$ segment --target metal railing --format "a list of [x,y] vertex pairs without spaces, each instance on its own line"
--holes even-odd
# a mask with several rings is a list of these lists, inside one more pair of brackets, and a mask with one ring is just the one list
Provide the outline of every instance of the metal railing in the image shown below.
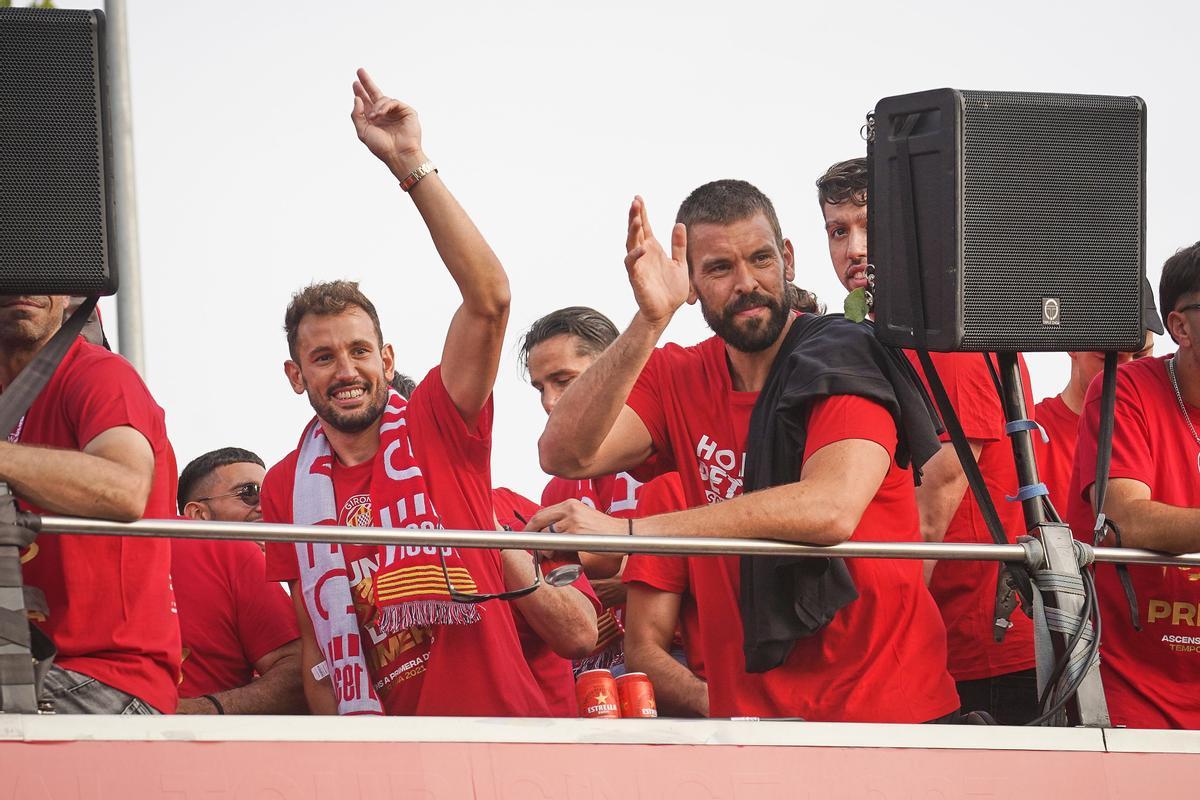
[[[850,541],[832,546],[801,545],[774,540],[661,536],[450,530],[424,530],[202,521],[198,520],[145,520],[129,523],[56,516],[42,516],[39,530],[45,533],[295,542],[315,542],[387,546],[447,546],[473,548],[528,549],[700,556],[725,555],[764,555],[814,557],[881,558],[1025,562],[1028,551],[1019,544],[1006,545],[950,543]],[[1144,549],[1100,547],[1094,549],[1096,562],[1185,567],[1200,567],[1200,552],[1176,556]]]

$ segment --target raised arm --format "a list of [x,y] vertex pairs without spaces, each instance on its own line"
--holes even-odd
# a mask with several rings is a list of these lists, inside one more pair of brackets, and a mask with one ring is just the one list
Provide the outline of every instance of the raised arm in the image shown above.
[[[451,398],[468,425],[472,427],[491,394],[496,377],[510,306],[510,287],[503,267],[471,220],[436,172],[422,178],[408,192],[425,222],[435,246],[464,300],[454,315],[444,345],[442,360],[442,380]],[[403,181],[429,160],[423,150],[420,126],[415,110],[400,101],[384,95],[362,68],[354,85],[354,107],[352,116],[359,138],[389,169],[398,181]]]
[[677,309],[688,299],[690,291],[686,258],[686,230],[682,224],[675,225],[671,238],[671,252],[668,256],[651,231],[644,202],[638,196],[629,211],[625,266],[639,308],[628,328],[614,341],[588,370],[571,383],[554,408],[539,443],[540,464],[546,472],[563,477],[580,478],[612,473],[637,466],[653,453],[651,436],[639,417],[625,403],[639,375]]

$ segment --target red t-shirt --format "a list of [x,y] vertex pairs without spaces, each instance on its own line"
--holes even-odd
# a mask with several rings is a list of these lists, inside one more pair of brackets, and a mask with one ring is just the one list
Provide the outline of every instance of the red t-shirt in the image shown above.
[[[660,556],[645,554],[631,554],[627,561],[623,579],[627,582],[635,581],[647,584],[654,583],[640,577],[648,569],[654,571],[672,584],[680,587],[675,593],[681,595],[678,625],[678,640],[684,651],[689,669],[699,677],[704,678],[703,653],[700,622],[695,598],[687,589],[687,558],[680,556]],[[683,510],[688,507],[678,473],[672,472],[657,477],[647,482],[641,493],[638,511],[640,516],[647,517]]]
[[[995,599],[998,571],[996,561],[938,561],[928,586],[939,607],[947,629],[950,671],[957,681],[981,679],[1033,668],[1035,664],[1032,621],[1019,609],[1011,615],[1012,625],[1001,644],[993,638]],[[967,438],[981,444],[978,465],[1009,542],[1013,542],[1026,531],[1021,503],[1007,501],[1004,496],[1017,494],[1019,484],[1010,440],[1005,431],[1003,408],[984,357],[977,353],[930,353]],[[969,486],[947,529],[945,543],[994,543]],[[1033,397],[1024,359],[1018,359],[1025,398]],[[905,351],[924,382],[925,377],[914,352]],[[949,434],[943,434],[942,442],[950,441]]]
[[[556,653],[531,627],[518,608],[514,607],[514,618],[523,653],[531,671],[543,693],[552,716],[561,717],[578,717],[578,711],[572,662]],[[499,487],[493,491],[497,521],[517,531],[524,530],[524,524],[517,516],[518,512],[527,522],[540,508],[530,500],[507,488]],[[589,599],[598,614],[602,607],[587,578],[582,573],[572,586]],[[543,572],[548,572],[563,562],[543,561]]]
[[[785,664],[766,673],[747,674],[742,650],[743,633],[738,602],[740,574],[738,556],[688,558],[688,587],[698,604],[711,716],[801,717],[822,721],[922,722],[942,716],[958,708],[958,696],[946,670],[945,631],[923,582],[920,562],[871,559],[846,561],[860,596],[817,635],[797,641]],[[671,344],[654,351],[627,401],[650,431],[661,468],[677,468],[689,506],[723,501],[741,493],[746,439],[756,393],[733,391],[723,341],[714,337],[688,349]],[[897,436],[891,417],[882,407],[860,398],[839,396],[814,403],[808,426],[805,457],[828,444],[849,438],[875,440],[893,454]],[[916,541],[921,538],[911,474],[893,464],[853,536],[855,540]],[[677,592],[678,585],[654,587]]]
[[179,687],[179,696],[190,698],[241,687],[251,683],[258,659],[299,637],[292,601],[280,585],[266,580],[264,555],[256,543],[245,541],[174,539],[172,543],[172,578],[176,596],[183,647],[182,681]]
[[[50,614],[40,625],[59,648],[55,664],[87,675],[141,699],[165,714],[173,712],[177,702],[176,688],[180,663],[180,638],[170,581],[170,547],[169,540],[129,537],[42,534],[22,556],[24,582],[45,592]],[[130,364],[121,357],[78,338],[28,412],[16,434],[22,444],[81,450],[102,432],[125,425],[139,431],[151,445],[155,460],[154,480],[143,518],[173,519],[177,477],[175,458],[166,433],[164,414]],[[21,508],[38,513],[45,511],[22,501]]]
[[[376,610],[371,602],[374,574],[379,568],[379,547],[346,545],[343,550],[364,640],[372,643],[365,656],[377,692],[388,715],[547,716],[545,701],[522,657],[509,604],[492,600],[480,605],[481,621],[470,625],[447,625],[408,629],[393,635],[380,635],[370,623]],[[434,368],[414,391],[408,402],[407,424],[415,459],[425,477],[427,489],[446,529],[495,530],[490,469],[492,402],[483,409],[475,430],[469,430],[442,383],[439,368]],[[339,525],[369,524],[371,462],[346,468],[334,458],[333,479]],[[293,486],[298,452],[294,451],[270,470],[263,484],[262,504],[264,521],[291,523]],[[481,594],[505,590],[500,554],[495,550],[464,548],[459,551]],[[293,545],[270,543],[267,548],[267,577],[271,580],[298,580],[296,549]]]
[[571,499],[576,499],[609,515],[624,518],[636,516],[640,492],[644,484],[627,472],[581,480],[552,477],[544,488],[541,499],[542,507],[546,507]]
[[1075,453],[1079,416],[1072,411],[1062,399],[1061,395],[1045,398],[1035,406],[1035,419],[1043,428],[1049,441],[1044,443],[1035,433],[1035,443],[1037,447],[1037,462],[1040,480],[1048,487],[1050,499],[1060,514],[1065,514],[1069,505],[1070,478]]
[[[1184,567],[1128,566],[1136,594],[1142,630],[1138,633],[1131,624],[1129,607],[1113,564],[1099,564],[1095,570],[1099,607],[1102,617],[1101,672],[1113,724],[1137,728],[1200,729],[1200,613],[1200,569]],[[1110,477],[1134,479],[1149,486],[1153,501],[1183,508],[1200,508],[1200,450],[1185,423],[1166,370],[1166,357],[1145,358],[1118,366],[1114,429]],[[1091,542],[1095,516],[1083,493],[1094,484],[1102,381],[1096,380],[1087,393],[1079,433],[1068,518],[1078,538]],[[1188,407],[1193,426],[1200,430],[1200,409]]]

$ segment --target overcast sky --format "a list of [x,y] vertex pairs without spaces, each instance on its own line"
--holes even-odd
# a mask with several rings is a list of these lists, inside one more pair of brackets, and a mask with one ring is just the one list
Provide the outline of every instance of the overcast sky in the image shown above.
[[[866,152],[858,132],[867,112],[884,96],[938,87],[1141,95],[1149,108],[1148,271],[1155,287],[1164,258],[1200,237],[1193,190],[1200,182],[1192,141],[1200,123],[1196,96],[1196,4],[1088,2],[925,3],[639,2],[370,3],[130,0],[128,9],[148,381],[166,416],[180,465],[210,448],[248,446],[272,464],[293,447],[312,409],[285,383],[282,314],[292,291],[315,279],[354,278],[375,301],[402,370],[420,378],[437,362],[446,328],[459,298],[407,196],[357,140],[348,116],[355,67],[367,66],[384,91],[413,105],[422,117],[426,151],[503,261],[513,283],[512,315],[496,395],[494,481],[537,498],[544,483],[535,450],[545,416],[515,363],[515,341],[532,320],[562,305],[591,304],[625,327],[635,308],[622,267],[625,213],[634,192],[645,196],[656,229],[665,232],[681,199],[698,184],[722,177],[745,178],[771,196],[797,252],[797,281],[837,309],[844,295],[831,270],[812,182],[830,163]],[[1067,380],[1066,355],[1030,356],[1036,397],[1057,393]],[[667,335],[691,344],[709,335],[696,308],[683,307]]]

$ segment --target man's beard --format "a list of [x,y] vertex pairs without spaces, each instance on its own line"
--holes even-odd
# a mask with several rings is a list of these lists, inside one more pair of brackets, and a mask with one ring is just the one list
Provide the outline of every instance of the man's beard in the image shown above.
[[[325,396],[317,395],[310,386],[307,391],[311,406],[321,420],[340,432],[350,434],[362,432],[379,420],[385,409],[388,397],[387,387],[381,382],[366,386],[361,384],[339,385],[331,388]],[[336,408],[332,400],[332,395],[338,391],[362,386],[370,398],[368,405],[360,410],[352,412],[344,412]]]
[[[765,294],[755,292],[740,297],[718,312],[712,309],[701,300],[701,310],[706,322],[716,335],[737,351],[749,353],[760,352],[772,346],[778,339],[788,319],[789,308],[781,298],[773,298]],[[766,307],[770,313],[766,319],[750,318],[740,325],[736,318],[737,313],[760,306]]]

